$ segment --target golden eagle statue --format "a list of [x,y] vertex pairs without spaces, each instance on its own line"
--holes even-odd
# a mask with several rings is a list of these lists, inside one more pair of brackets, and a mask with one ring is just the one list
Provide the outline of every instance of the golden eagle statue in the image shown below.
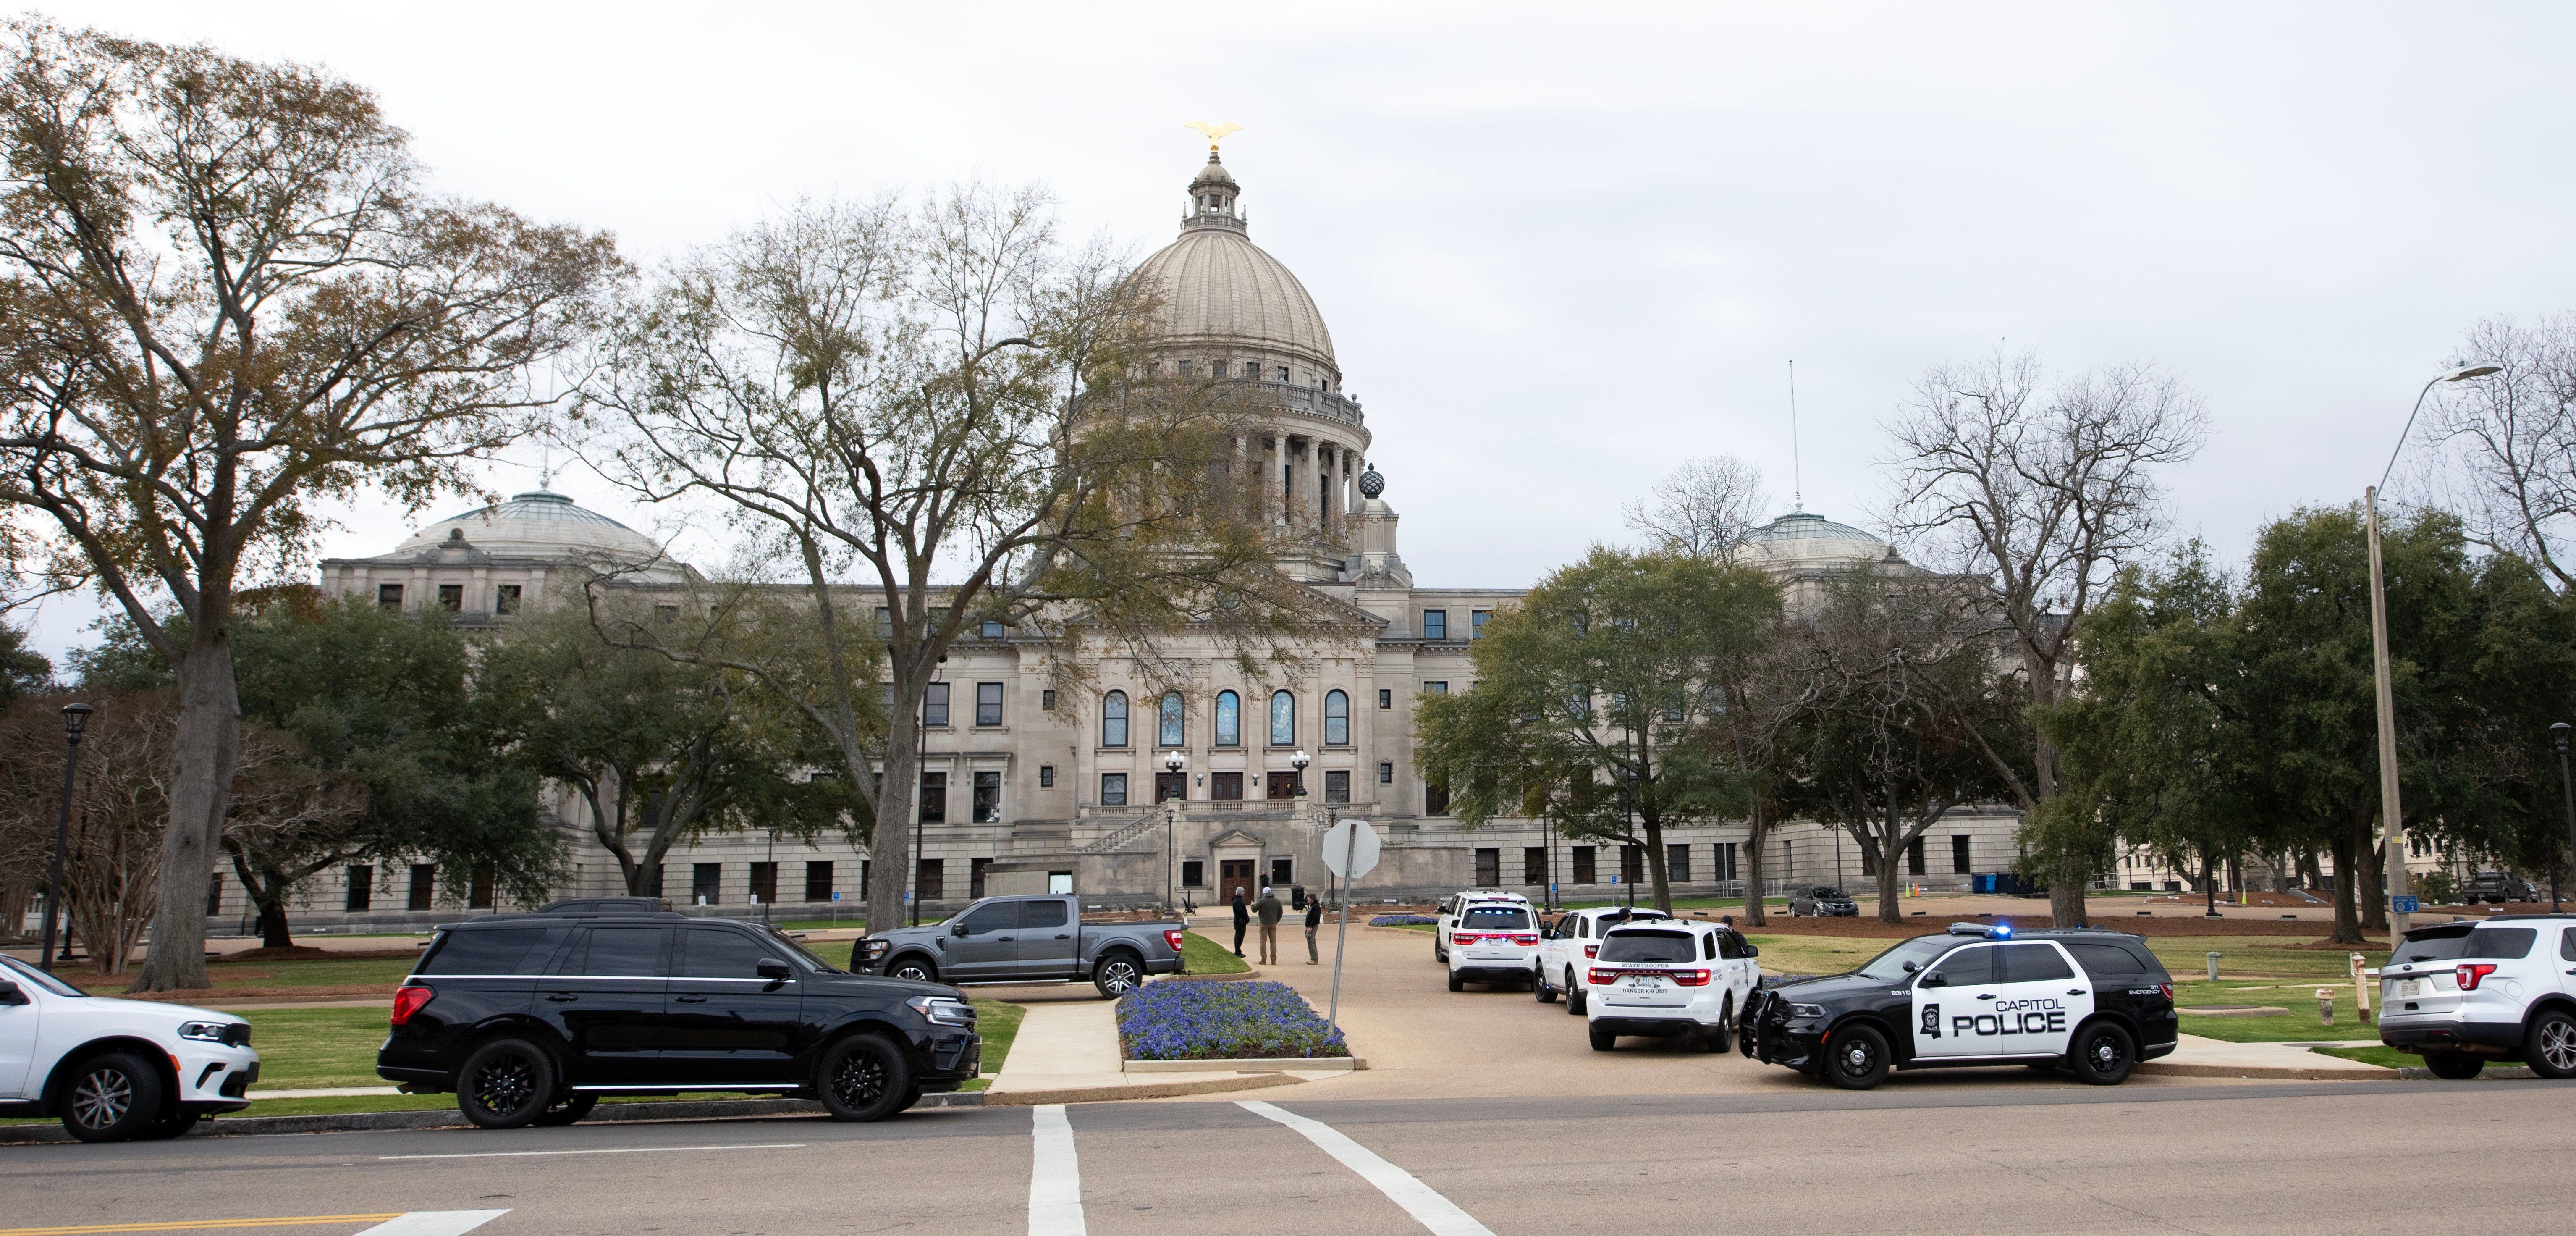
[[1211,124],[1207,122],[1188,122],[1183,126],[1199,132],[1208,138],[1212,152],[1217,150],[1219,142],[1225,137],[1242,129],[1241,125],[1230,122],[1219,124]]

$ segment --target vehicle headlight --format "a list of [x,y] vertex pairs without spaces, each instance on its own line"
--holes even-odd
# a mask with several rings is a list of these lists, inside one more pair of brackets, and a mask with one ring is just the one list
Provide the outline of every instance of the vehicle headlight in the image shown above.
[[863,939],[860,944],[864,957],[869,960],[881,960],[890,950],[890,941],[879,939]]
[[247,1023],[230,1023],[207,1021],[191,1021],[181,1025],[176,1033],[183,1039],[221,1043],[245,1047],[249,1041],[249,1027]]
[[964,1001],[946,997],[932,996],[917,996],[906,1001],[907,1005],[933,1024],[972,1028],[976,1022],[976,1015],[970,1004]]
[[1820,1005],[1813,1004],[1793,1003],[1788,1006],[1790,1016],[1794,1018],[1821,1018],[1825,1016],[1825,1012]]

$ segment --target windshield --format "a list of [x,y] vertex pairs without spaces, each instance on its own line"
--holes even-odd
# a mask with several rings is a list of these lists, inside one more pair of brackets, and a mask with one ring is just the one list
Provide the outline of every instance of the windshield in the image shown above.
[[42,990],[58,995],[85,998],[88,994],[51,975],[12,957],[0,956],[0,974],[30,983]]
[[1597,960],[1607,963],[1675,963],[1698,960],[1699,950],[1694,936],[1688,931],[1633,929],[1619,929],[1609,935],[1601,946]]
[[1891,948],[1854,970],[1853,974],[1883,981],[1900,982],[1965,940],[1959,937],[1945,936],[1927,936],[1908,940]]
[[814,969],[824,973],[846,973],[838,967],[832,965],[773,925],[768,930],[773,941],[791,951],[798,959]]
[[1526,909],[1509,906],[1476,906],[1468,909],[1461,917],[1460,927],[1487,930],[1529,930],[1531,923],[1530,913]]

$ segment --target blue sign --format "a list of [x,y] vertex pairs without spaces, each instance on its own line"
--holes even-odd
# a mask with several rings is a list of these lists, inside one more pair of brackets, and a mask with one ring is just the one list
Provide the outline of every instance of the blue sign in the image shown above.
[[904,894],[903,900],[908,905],[913,899],[913,895],[911,891],[907,890]]
[[1552,882],[1549,886],[1549,891],[1552,896],[1558,892],[1558,885]]
[[2398,895],[2392,897],[2392,912],[2410,914],[2420,912],[2420,901],[2418,897],[2413,895]]
[[842,893],[836,890],[831,895],[831,900],[836,902],[842,899]]
[[1619,882],[1619,876],[1613,874],[1610,879],[1609,883],[1616,886]]

